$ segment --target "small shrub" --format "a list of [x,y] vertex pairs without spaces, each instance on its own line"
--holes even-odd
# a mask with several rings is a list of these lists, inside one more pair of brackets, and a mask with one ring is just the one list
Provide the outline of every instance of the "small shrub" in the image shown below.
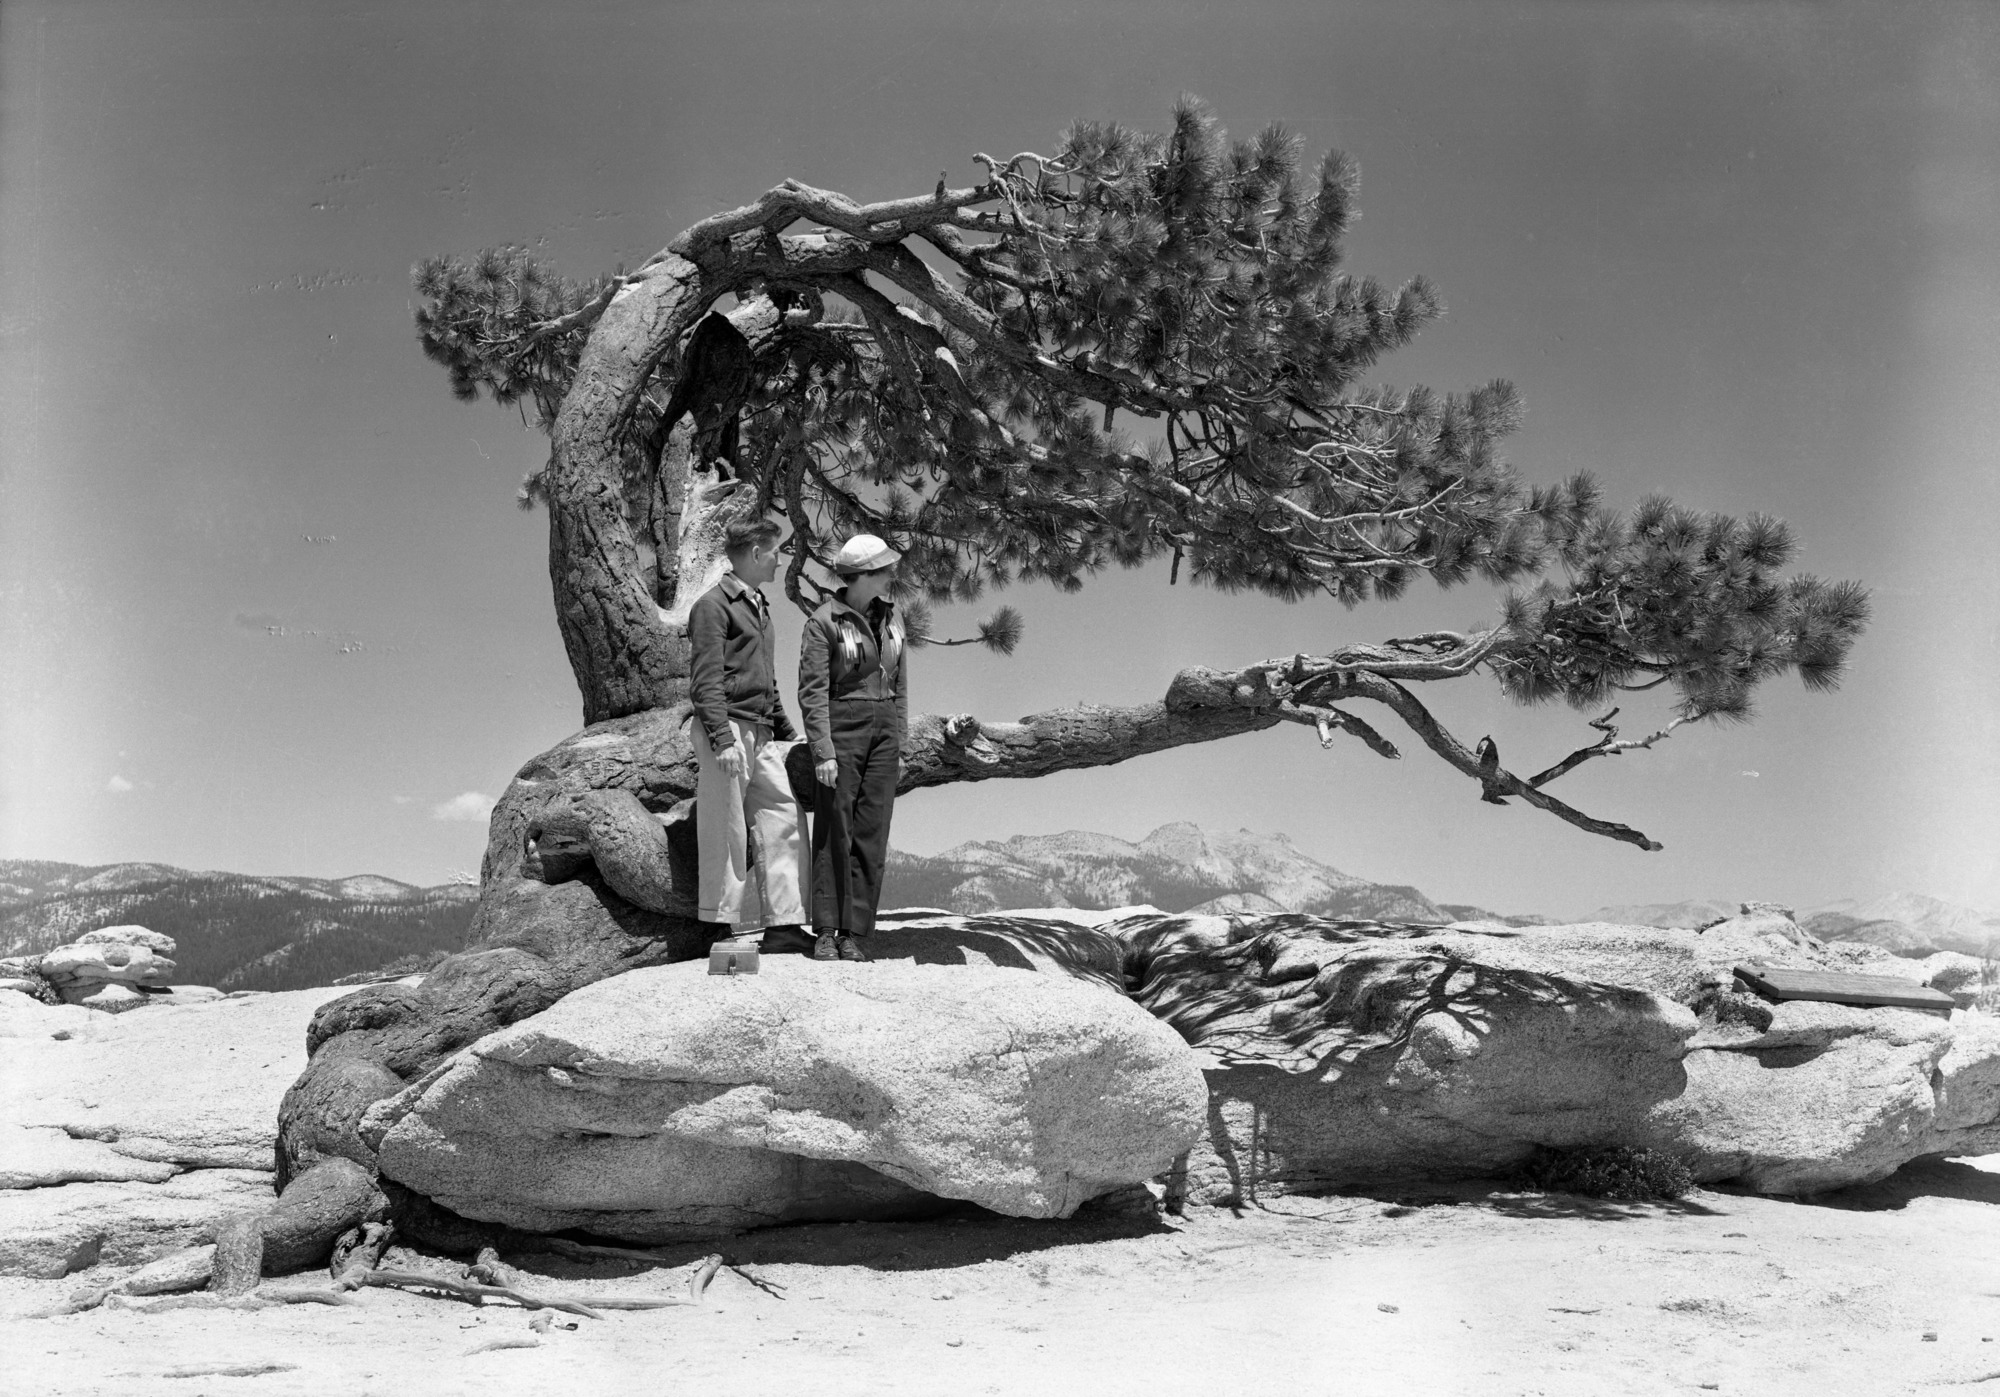
[[1539,1147],[1519,1169],[1516,1180],[1528,1189],[1628,1201],[1672,1200],[1681,1197],[1695,1186],[1688,1166],[1675,1156],[1646,1148],[1619,1146],[1568,1148]]

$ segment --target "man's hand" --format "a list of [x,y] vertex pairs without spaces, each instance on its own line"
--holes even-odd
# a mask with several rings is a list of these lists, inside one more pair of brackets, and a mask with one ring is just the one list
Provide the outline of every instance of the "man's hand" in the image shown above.
[[745,756],[740,743],[732,743],[729,747],[717,753],[717,762],[721,771],[733,779],[742,777],[745,769]]
[[836,759],[829,759],[816,763],[815,768],[815,773],[818,780],[823,785],[832,786],[836,784],[838,779],[838,764]]

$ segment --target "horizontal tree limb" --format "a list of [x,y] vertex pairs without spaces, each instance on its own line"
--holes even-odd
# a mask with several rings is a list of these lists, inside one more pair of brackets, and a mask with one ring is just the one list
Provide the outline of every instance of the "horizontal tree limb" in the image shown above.
[[[1322,702],[1302,702],[1295,696],[1310,687],[1316,698],[1367,698],[1391,708],[1427,747],[1480,784],[1483,798],[1498,804],[1514,796],[1585,831],[1654,851],[1663,847],[1636,829],[1580,812],[1499,765],[1497,749],[1488,738],[1476,750],[1464,746],[1396,679],[1366,670],[1350,650],[1348,659],[1296,656],[1228,672],[1193,667],[1176,675],[1162,701],[1122,707],[1083,704],[1025,717],[1014,723],[987,723],[971,715],[924,715],[913,719],[903,747],[899,792],[969,781],[1034,777],[1058,771],[1113,764],[1146,754],[1266,729],[1286,721],[1315,726],[1325,746],[1336,729],[1350,732],[1383,757],[1398,757],[1399,751],[1364,721]],[[1413,668],[1429,679],[1454,676],[1465,651],[1448,652],[1433,660],[1383,658],[1382,665],[1393,673]],[[1466,648],[1484,655],[1488,637],[1482,635]]]

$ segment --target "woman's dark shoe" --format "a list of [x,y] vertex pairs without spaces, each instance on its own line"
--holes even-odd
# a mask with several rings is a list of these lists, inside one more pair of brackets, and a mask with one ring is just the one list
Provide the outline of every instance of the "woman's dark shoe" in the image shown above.
[[862,948],[856,938],[851,935],[841,934],[837,940],[836,952],[838,959],[843,961],[864,962],[872,959]]
[[817,961],[832,961],[839,958],[836,943],[836,935],[831,932],[819,932],[816,937],[812,952],[812,958]]
[[815,938],[801,926],[794,924],[772,926],[764,930],[759,941],[760,954],[812,954],[815,949]]

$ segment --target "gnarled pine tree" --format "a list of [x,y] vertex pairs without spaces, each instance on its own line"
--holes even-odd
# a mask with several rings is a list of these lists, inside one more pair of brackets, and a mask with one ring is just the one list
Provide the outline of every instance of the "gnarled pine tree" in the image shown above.
[[[788,180],[749,205],[696,223],[635,271],[583,283],[554,278],[518,249],[426,262],[416,272],[421,340],[461,396],[532,407],[552,451],[522,493],[547,505],[557,618],[584,701],[585,730],[524,767],[493,816],[473,945],[416,988],[386,987],[329,1004],[313,1027],[314,1060],[284,1107],[281,1171],[332,1153],[372,1164],[383,1110],[363,1111],[457,1047],[605,973],[699,953],[689,890],[686,609],[719,572],[721,528],[740,512],[773,511],[791,520],[785,592],[804,607],[821,595],[816,571],[854,530],[880,533],[902,550],[908,600],[969,601],[1018,579],[1073,589],[1101,567],[1170,557],[1173,578],[1284,597],[1393,598],[1422,575],[1445,587],[1477,577],[1511,587],[1491,627],[1357,643],[1226,672],[1190,667],[1151,705],[1063,709],[1004,724],[964,715],[914,719],[904,755],[903,789],[1096,765],[1290,722],[1398,753],[1351,705],[1379,703],[1494,802],[1518,799],[1595,834],[1657,849],[1645,835],[1562,804],[1547,787],[1581,763],[1658,740],[1621,740],[1607,712],[1595,740],[1533,776],[1506,769],[1490,740],[1468,747],[1429,714],[1413,686],[1487,673],[1511,699],[1605,706],[1623,689],[1671,688],[1681,723],[1746,717],[1756,685],[1788,671],[1829,688],[1867,615],[1861,588],[1782,574],[1794,547],[1782,522],[1698,514],[1656,498],[1615,513],[1589,479],[1525,486],[1498,451],[1520,410],[1504,381],[1458,395],[1367,387],[1365,375],[1439,312],[1422,280],[1392,291],[1341,270],[1358,173],[1339,154],[1305,175],[1297,142],[1278,129],[1234,144],[1190,101],[1162,134],[1082,123],[1050,153],[976,158],[980,182],[870,205]],[[982,627],[988,645],[1010,649],[1020,621],[1005,609]]]

